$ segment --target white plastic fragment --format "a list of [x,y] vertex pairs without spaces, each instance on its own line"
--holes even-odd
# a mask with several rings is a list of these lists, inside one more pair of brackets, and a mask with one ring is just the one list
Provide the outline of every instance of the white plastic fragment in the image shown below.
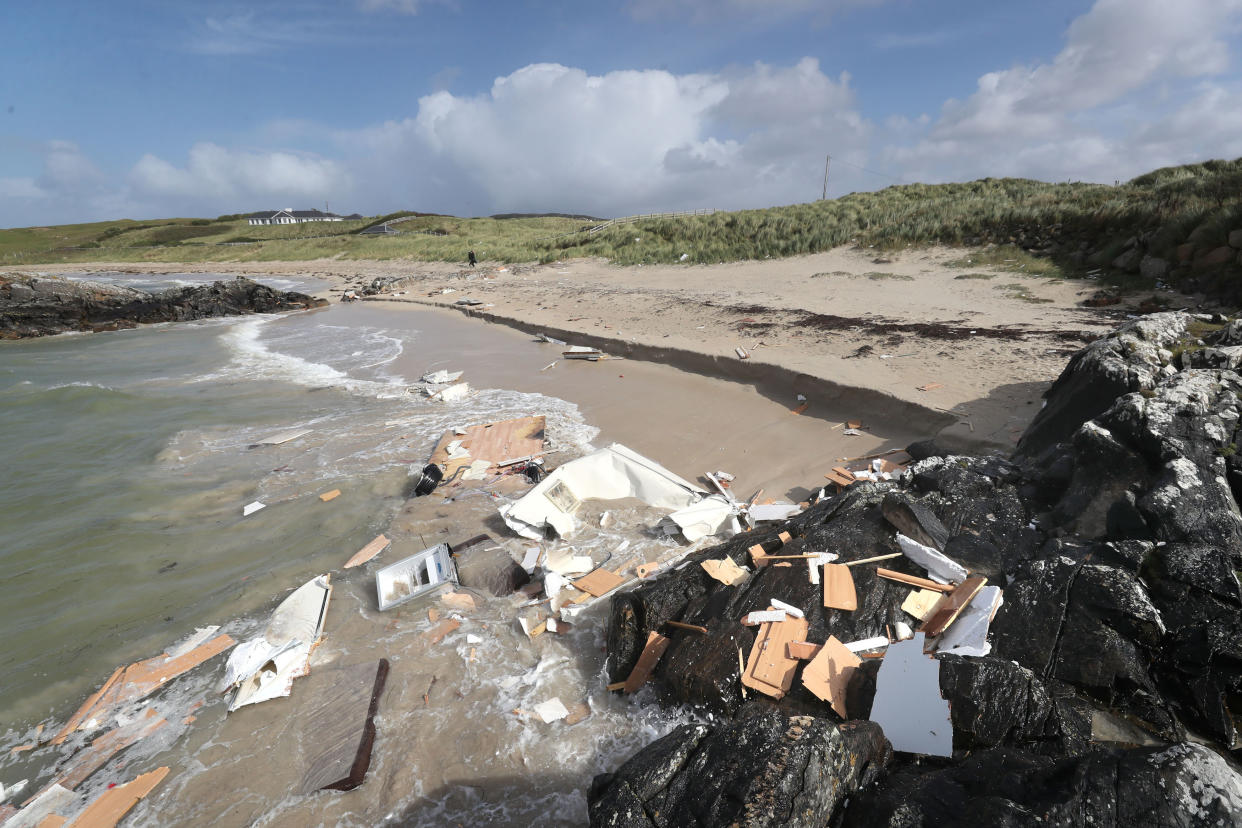
[[4,824],[7,828],[36,828],[52,813],[65,813],[75,801],[78,795],[58,783],[54,783],[42,792],[30,803],[6,820]]
[[927,570],[931,579],[941,583],[949,583],[958,584],[965,580],[968,574],[964,568],[938,551],[898,533],[896,539],[902,552],[906,557]]
[[553,633],[558,633],[558,627],[557,620],[553,617],[549,617],[545,623],[547,631]]
[[441,370],[425,374],[421,379],[422,382],[437,384],[444,384],[454,382],[462,376],[464,371],[451,372],[446,370]]
[[475,634],[469,633],[466,637],[466,644],[476,645],[482,643],[483,640],[481,636]]
[[914,632],[910,626],[904,622],[899,621],[894,623],[893,628],[893,634],[898,641],[908,640],[914,637]]
[[789,604],[773,598],[769,600],[769,605],[779,610],[782,610],[794,617],[800,619],[805,617],[803,611]]
[[812,558],[807,560],[810,576],[810,583],[817,585],[821,583],[821,576],[820,574],[822,566],[836,560],[839,556],[835,553],[821,553]]
[[845,644],[846,648],[855,653],[887,647],[890,644],[888,638],[884,636],[877,636]]
[[524,570],[529,574],[533,572],[538,563],[538,561],[541,551],[540,547],[527,547],[521,565]]
[[757,504],[749,508],[749,512],[752,518],[757,521],[777,521],[784,520],[800,512],[801,508],[798,504],[780,503],[773,504]]
[[535,706],[534,711],[546,723],[550,723],[567,717],[570,714],[558,697],[553,698]]
[[243,516],[248,516],[266,507],[266,504],[259,501],[255,501],[248,504],[243,507]]
[[940,694],[940,662],[924,655],[924,635],[917,632],[912,639],[893,644],[888,649],[876,679],[876,691],[870,719],[880,725],[895,751],[947,757],[952,755],[952,729],[949,704]]
[[987,640],[990,623],[1003,601],[1003,594],[1000,586],[985,586],[974,598],[964,611],[942,635],[937,648],[938,652],[980,657],[988,655],[992,647]]
[[755,625],[765,623],[778,623],[785,620],[787,613],[783,610],[770,610],[768,611],[753,611],[747,615],[743,623],[747,625]]

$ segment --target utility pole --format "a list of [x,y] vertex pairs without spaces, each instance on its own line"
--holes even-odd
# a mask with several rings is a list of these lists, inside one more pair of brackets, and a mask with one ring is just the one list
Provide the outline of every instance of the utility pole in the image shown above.
[[827,154],[826,158],[824,178],[822,199],[826,199],[826,195],[829,178],[829,169],[831,156]]

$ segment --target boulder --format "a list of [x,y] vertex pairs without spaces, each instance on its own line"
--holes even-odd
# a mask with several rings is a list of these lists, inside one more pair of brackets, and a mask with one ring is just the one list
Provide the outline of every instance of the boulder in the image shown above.
[[490,537],[484,535],[453,547],[454,562],[460,584],[465,587],[482,590],[496,597],[502,597],[511,594],[529,582],[530,576],[512,557],[507,550],[492,541]]
[[1233,250],[1230,246],[1225,245],[1200,254],[1193,260],[1193,267],[1197,270],[1207,269],[1220,266],[1229,263],[1233,260],[1235,255]]
[[838,726],[807,716],[786,717],[778,712],[751,707],[736,721],[714,727],[700,724],[684,725],[635,754],[614,772],[595,777],[589,793],[590,825],[614,828],[672,828],[691,825],[816,826],[828,825],[850,796],[873,781],[891,760],[891,749],[879,726],[867,721]]
[[1111,263],[1112,267],[1127,272],[1138,272],[1142,255],[1142,251],[1135,247],[1131,247],[1115,258]]
[[1228,236],[1228,243],[1230,247],[1237,249],[1242,249],[1242,229],[1238,229],[1230,232]]
[[1169,268],[1169,264],[1167,260],[1149,255],[1144,255],[1139,264],[1139,272],[1145,279],[1158,280],[1163,279],[1167,276]]

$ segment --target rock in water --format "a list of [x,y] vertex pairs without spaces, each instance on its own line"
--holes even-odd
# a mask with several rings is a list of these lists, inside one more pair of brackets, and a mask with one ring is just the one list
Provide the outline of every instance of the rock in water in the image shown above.
[[153,294],[121,286],[59,278],[10,274],[0,276],[0,339],[19,339],[74,331],[91,332],[132,328],[141,323],[179,321],[254,313],[276,313],[325,306],[328,302],[301,293],[280,291],[241,277],[208,285],[180,288]]

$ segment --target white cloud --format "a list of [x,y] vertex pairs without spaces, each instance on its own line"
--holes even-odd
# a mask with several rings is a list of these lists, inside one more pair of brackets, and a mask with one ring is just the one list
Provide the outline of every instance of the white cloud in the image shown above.
[[333,197],[351,187],[350,178],[338,162],[289,152],[248,152],[231,150],[212,143],[200,143],[191,147],[185,167],[178,167],[151,154],[143,156],[130,172],[131,191],[134,198],[142,201],[177,202],[224,211],[244,209],[258,202],[280,201],[317,202]]
[[339,39],[339,32],[335,31],[326,20],[296,15],[278,14],[261,16],[252,11],[222,16],[206,17],[197,28],[188,44],[190,51],[205,55],[228,56],[260,54]]

